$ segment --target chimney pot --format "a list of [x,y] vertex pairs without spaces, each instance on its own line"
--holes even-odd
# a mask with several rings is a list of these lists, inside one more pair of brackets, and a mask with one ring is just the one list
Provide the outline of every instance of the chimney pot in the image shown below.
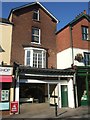
[[83,13],[86,14],[86,10],[84,10]]

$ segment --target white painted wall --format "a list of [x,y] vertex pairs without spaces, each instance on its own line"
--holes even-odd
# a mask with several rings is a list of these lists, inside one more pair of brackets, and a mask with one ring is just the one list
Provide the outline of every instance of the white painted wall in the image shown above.
[[75,108],[74,95],[73,80],[71,78],[68,83],[68,106],[71,108]]
[[[57,69],[63,69],[71,67],[72,62],[73,64],[72,54],[72,50],[73,49],[69,48],[65,50],[64,50],[61,52],[57,53]],[[74,55],[74,59],[77,53],[81,53],[83,56],[84,54],[82,53],[87,52],[90,52],[90,51],[87,50],[89,49],[84,49],[74,48],[73,51],[74,54],[73,57]],[[84,66],[84,64],[80,62],[74,60],[74,65],[80,66]]]
[[62,69],[66,68],[71,67],[72,61],[72,55],[71,57],[72,53],[71,48],[70,48],[68,49],[67,49],[61,52],[57,53],[57,69]]

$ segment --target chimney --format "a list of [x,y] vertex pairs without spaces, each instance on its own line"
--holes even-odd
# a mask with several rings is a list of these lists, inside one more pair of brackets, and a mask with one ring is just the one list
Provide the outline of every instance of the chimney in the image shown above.
[[83,13],[86,14],[86,10],[84,10]]

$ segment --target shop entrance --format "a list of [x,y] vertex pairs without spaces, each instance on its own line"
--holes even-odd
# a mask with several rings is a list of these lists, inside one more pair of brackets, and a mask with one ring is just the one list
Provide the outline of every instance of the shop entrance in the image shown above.
[[80,76],[79,75],[77,83],[78,87],[78,100],[79,106],[84,106],[88,105],[88,98],[87,93],[88,95],[87,91],[88,93],[86,83],[86,77],[82,77]]

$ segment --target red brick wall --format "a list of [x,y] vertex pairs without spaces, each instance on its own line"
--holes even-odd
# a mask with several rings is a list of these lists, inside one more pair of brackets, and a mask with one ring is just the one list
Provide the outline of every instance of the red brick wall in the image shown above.
[[55,36],[57,36],[56,39],[57,49],[57,53],[66,49],[70,47],[70,29],[71,28],[67,27],[65,29],[60,32]]
[[88,23],[87,19],[82,19],[82,20],[77,23],[77,24],[73,26],[72,35],[73,33],[72,37],[73,35],[73,46],[76,48],[84,49],[88,49],[88,45],[90,45],[90,41],[84,40],[82,40],[82,31],[81,27],[82,25],[85,26],[89,26],[89,21]]
[[[82,25],[89,26],[90,26],[89,24],[90,24],[87,20],[88,19],[83,19],[81,20],[72,27],[72,35],[73,43],[73,47],[83,49],[89,49],[90,51],[90,46],[89,48],[90,44],[90,41],[82,40],[82,31],[81,27]],[[56,41],[57,45],[57,52],[63,51],[64,50],[70,47],[71,46],[70,42],[71,44],[70,40],[71,42],[70,34],[70,30],[69,26],[67,27],[61,31],[55,36],[57,36],[56,40],[57,39]]]
[[[36,9],[34,8],[39,6],[34,6],[32,7],[28,7],[14,12],[13,17],[13,21],[14,25],[13,30],[12,49],[11,58],[11,65],[14,61],[20,63],[20,64],[24,64],[24,56],[25,52],[23,46],[23,45],[26,46],[34,46],[42,48],[48,49],[47,54],[48,54],[47,61],[48,59],[47,65],[49,69],[51,66],[56,67],[56,43],[55,38],[56,40],[55,36],[56,28],[56,22],[53,21],[51,17],[50,17],[40,8],[39,7],[40,13],[40,21],[38,22],[32,20],[33,13],[33,9]],[[41,30],[41,45],[37,45],[31,44],[31,38],[32,26],[37,27],[39,27]]]

